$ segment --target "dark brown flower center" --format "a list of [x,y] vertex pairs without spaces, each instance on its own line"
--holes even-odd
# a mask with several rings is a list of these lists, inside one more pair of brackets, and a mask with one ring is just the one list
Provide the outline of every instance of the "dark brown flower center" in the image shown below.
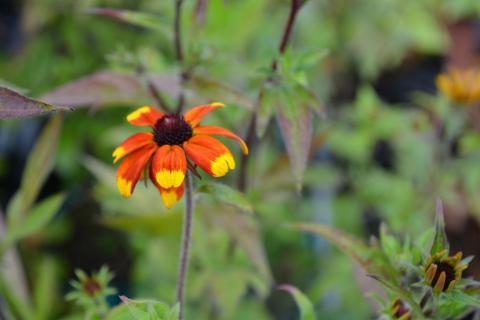
[[432,287],[435,287],[440,276],[442,272],[445,272],[446,280],[445,278],[445,283],[442,289],[442,291],[444,291],[448,288],[450,283],[455,280],[455,270],[453,266],[446,262],[441,261],[435,264],[437,264],[437,269],[435,274],[432,280]]
[[153,129],[154,140],[159,146],[166,145],[180,145],[192,137],[193,131],[192,127],[187,123],[181,115],[174,114],[172,115],[167,115],[162,118],[158,120]]
[[101,286],[99,282],[96,279],[92,278],[87,278],[82,284],[84,292],[91,296],[95,296],[101,290]]

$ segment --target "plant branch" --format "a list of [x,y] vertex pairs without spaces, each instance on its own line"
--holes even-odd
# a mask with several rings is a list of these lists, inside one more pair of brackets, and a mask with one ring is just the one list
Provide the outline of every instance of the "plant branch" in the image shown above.
[[184,65],[184,56],[182,43],[181,22],[181,12],[183,0],[175,0],[175,5],[174,28],[174,40],[175,54],[176,60],[181,69],[181,90],[179,95],[177,104],[176,113],[181,113],[184,105],[185,97],[183,86],[189,77],[189,72],[185,70]]
[[[284,53],[290,41],[292,32],[298,12],[305,2],[305,0],[292,0],[291,3],[289,15],[283,30],[282,36],[278,48],[280,55]],[[256,143],[256,135],[255,131],[257,118],[257,109],[263,94],[264,86],[262,86],[257,98],[257,103],[250,119],[245,140],[249,148],[251,153]],[[246,190],[247,182],[247,170],[249,157],[242,155],[240,164],[238,186],[239,190],[243,192]],[[271,68],[273,72],[277,71],[278,65],[278,61],[276,58],[272,60]],[[265,81],[267,82],[273,80],[269,78]]]
[[181,248],[179,264],[178,275],[177,287],[176,292],[176,300],[180,307],[179,320],[184,320],[184,303],[185,305],[184,296],[184,291],[186,279],[188,268],[189,252],[191,240],[191,232],[193,216],[193,179],[190,173],[188,172],[185,178],[185,199],[186,203],[185,208],[185,214],[183,224]]

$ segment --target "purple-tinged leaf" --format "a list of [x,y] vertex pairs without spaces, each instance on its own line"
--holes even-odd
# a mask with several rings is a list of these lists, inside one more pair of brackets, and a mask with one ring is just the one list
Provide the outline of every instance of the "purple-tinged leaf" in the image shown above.
[[93,8],[86,10],[87,14],[97,15],[106,17],[122,22],[127,23],[132,25],[166,33],[171,33],[165,24],[161,22],[161,18],[151,14],[145,13],[126,10],[117,9],[113,8]]
[[285,114],[284,110],[277,110],[277,121],[280,128],[290,161],[292,170],[298,191],[302,189],[303,177],[307,164],[313,133],[312,118],[312,111],[304,109],[299,111],[294,117]]
[[24,96],[14,91],[4,87],[0,87],[0,119],[20,118],[33,116],[61,110],[71,111],[72,109],[68,107],[49,104],[44,102],[32,99]]
[[[151,102],[148,91],[139,79],[133,75],[111,71],[102,71],[89,75],[62,86],[44,95],[42,99],[51,103],[65,105],[91,106],[96,107],[115,105],[139,105]],[[153,75],[149,78],[159,91],[171,95],[176,95],[179,90],[178,80],[174,76],[166,75]]]

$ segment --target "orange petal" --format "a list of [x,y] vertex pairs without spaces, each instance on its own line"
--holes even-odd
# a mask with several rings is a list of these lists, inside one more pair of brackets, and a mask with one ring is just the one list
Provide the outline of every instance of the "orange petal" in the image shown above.
[[127,121],[131,124],[139,126],[149,126],[153,127],[159,119],[161,119],[165,114],[150,106],[144,106],[139,108],[127,116]]
[[194,127],[198,126],[203,117],[210,112],[219,108],[224,107],[224,103],[215,102],[207,105],[196,106],[185,113],[184,118],[192,127]]
[[228,148],[216,139],[206,135],[196,135],[184,143],[183,146],[189,158],[190,158],[202,169],[209,174],[215,177],[220,177],[225,175],[230,170],[235,169],[235,162],[233,157]]
[[182,148],[176,145],[171,146],[169,145],[162,145],[155,154],[152,160],[152,177],[160,187],[166,189],[179,187],[183,183],[187,169],[187,164],[185,154]]
[[133,152],[126,157],[120,165],[117,172],[117,186],[119,191],[122,196],[127,197],[131,196],[145,166],[153,153],[156,149],[156,146],[152,144],[153,145],[147,145]]
[[245,155],[249,154],[248,153],[248,148],[245,142],[238,136],[232,132],[224,128],[216,126],[199,126],[194,129],[194,134],[213,135],[217,135],[222,136],[235,140],[239,143],[242,150]]
[[113,162],[115,163],[126,155],[142,147],[151,143],[153,144],[153,135],[150,133],[141,132],[133,135],[128,138],[113,151],[112,155],[114,158]]

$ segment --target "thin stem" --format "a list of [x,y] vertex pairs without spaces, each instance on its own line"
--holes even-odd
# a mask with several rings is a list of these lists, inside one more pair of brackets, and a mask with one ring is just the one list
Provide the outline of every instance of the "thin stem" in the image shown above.
[[[305,2],[304,0],[292,0],[289,15],[282,34],[278,49],[280,54],[284,53],[290,41],[293,28],[297,15],[300,9]],[[256,107],[251,116],[246,137],[246,141],[251,153],[256,143],[255,130],[257,118],[257,109],[263,93],[263,86],[258,95]],[[238,187],[241,192],[245,191],[247,186],[247,173],[248,161],[251,157],[242,156],[240,164],[240,170],[239,174]],[[278,59],[273,59],[271,66],[272,71],[276,71],[278,67]],[[267,82],[273,80],[267,78]]]
[[193,181],[191,174],[187,173],[185,180],[185,199],[186,203],[185,210],[185,214],[183,224],[182,239],[180,256],[178,273],[178,277],[176,295],[176,302],[180,305],[179,320],[184,320],[184,290],[188,268],[189,251],[190,247],[191,239],[191,232],[193,216]]
[[179,65],[181,69],[181,87],[179,96],[177,104],[176,113],[181,113],[184,105],[185,97],[183,86],[188,79],[189,75],[187,71],[186,72],[183,65],[184,59],[183,48],[182,44],[181,21],[181,12],[183,0],[175,0],[175,5],[174,28],[174,40],[175,54],[176,60]]
[[[286,25],[285,25],[280,44],[279,45],[279,49],[280,55],[284,53],[287,47],[290,40],[291,35],[297,14],[302,5],[304,4],[304,0],[291,0],[291,6],[290,11]],[[274,72],[277,68],[277,63],[278,63],[276,59],[273,60],[271,67]]]
[[175,53],[176,59],[179,63],[183,61],[183,51],[181,37],[181,10],[183,2],[183,0],[176,0],[175,3],[174,29],[174,39]]

